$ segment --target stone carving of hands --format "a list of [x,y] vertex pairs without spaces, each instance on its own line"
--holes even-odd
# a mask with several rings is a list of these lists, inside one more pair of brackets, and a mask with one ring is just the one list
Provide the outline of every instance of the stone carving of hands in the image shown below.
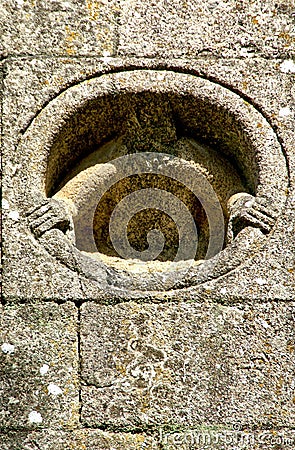
[[258,228],[265,234],[269,233],[275,222],[276,216],[269,203],[265,198],[255,197],[247,193],[242,192],[234,195],[229,199],[228,204],[229,214],[230,212],[229,220],[227,238],[228,243],[231,243],[233,240],[242,229],[248,226]]
[[72,217],[69,210],[64,202],[53,199],[47,199],[39,205],[35,207],[28,211],[27,216],[30,228],[33,234],[38,238],[39,238],[45,233],[53,229],[59,229],[65,234],[73,240],[73,226]]

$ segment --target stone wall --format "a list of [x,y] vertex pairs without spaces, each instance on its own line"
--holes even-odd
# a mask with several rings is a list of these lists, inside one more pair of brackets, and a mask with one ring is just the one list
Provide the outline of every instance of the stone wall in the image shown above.
[[153,3],[146,0],[2,0],[0,7],[0,65],[1,99],[3,283],[0,324],[0,448],[4,450],[111,449],[199,450],[293,449],[295,445],[295,5],[292,0],[240,1],[161,0]]

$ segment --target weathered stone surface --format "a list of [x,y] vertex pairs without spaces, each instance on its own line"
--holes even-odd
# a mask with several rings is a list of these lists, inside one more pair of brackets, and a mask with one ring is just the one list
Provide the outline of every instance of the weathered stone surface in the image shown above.
[[49,3],[45,1],[31,2],[27,0],[4,0],[1,7],[2,43],[1,50],[3,55],[34,55],[38,54],[71,56],[76,55],[103,55],[104,52],[126,56],[153,57],[186,57],[193,58],[197,56],[208,57],[213,56],[250,58],[254,56],[273,57],[291,57],[294,53],[294,6],[292,2],[274,1],[259,2],[235,1],[222,2],[194,0],[187,1],[149,2],[145,0],[129,1],[105,1],[57,0]]
[[106,425],[131,429],[165,425],[169,427],[192,428],[204,423],[234,427],[238,425],[244,428],[279,428],[295,425],[294,384],[294,304],[287,305],[276,303],[257,305],[239,305],[235,307],[225,307],[212,304],[186,303],[159,305],[140,305],[133,302],[110,307],[87,303],[81,308],[82,401],[82,423],[88,426]]
[[259,430],[251,431],[227,430],[217,427],[211,429],[205,427],[189,431],[186,433],[179,432],[171,433],[161,433],[160,437],[160,441],[163,449],[168,450],[191,450],[195,449],[210,450],[246,450],[250,449],[261,450],[290,450],[294,448],[295,437],[295,433],[291,431],[281,430]]
[[58,305],[52,303],[42,304],[13,306],[7,304],[1,311],[0,324],[0,367],[1,373],[0,380],[0,430],[11,429],[29,429],[49,427],[56,428],[71,428],[77,426],[79,418],[78,349],[77,338],[77,310],[73,304],[69,303]]
[[1,5],[0,15],[1,31],[1,38],[0,51],[2,56],[13,55],[30,55],[43,54],[45,58],[49,55],[62,55],[66,56],[95,54],[102,55],[109,55],[114,53],[116,41],[118,6],[118,1],[88,0],[84,1],[80,0],[57,0],[49,2],[45,0],[39,1],[15,0],[5,0]]
[[[4,197],[8,202],[7,218],[6,249],[4,294],[7,298],[26,299],[34,297],[43,298],[69,299],[90,298],[102,299],[103,293],[94,282],[78,276],[75,270],[70,270],[49,255],[44,248],[35,240],[22,216],[18,218],[12,213],[24,207],[16,188],[30,160],[30,156],[24,158],[20,165],[20,155],[15,149],[19,134],[29,123],[44,104],[68,85],[109,69],[121,70],[128,65],[140,64],[142,68],[156,68],[160,62],[111,59],[104,63],[100,60],[58,61],[51,60],[52,68],[48,71],[48,64],[40,59],[29,60],[21,60],[6,64],[5,90],[3,124],[5,152],[5,162]],[[237,90],[252,103],[257,104],[277,131],[287,157],[290,173],[290,188],[288,192],[287,208],[277,224],[271,237],[260,250],[260,254],[250,261],[240,254],[239,259],[245,262],[245,269],[229,273],[224,277],[188,291],[169,292],[168,296],[185,298],[197,295],[206,298],[212,294],[214,298],[227,302],[235,301],[241,298],[277,298],[289,300],[294,296],[294,228],[293,201],[294,166],[294,95],[292,94],[294,74],[284,69],[284,61],[265,61],[254,59],[246,62],[233,60],[209,61],[200,60],[194,63],[187,61],[171,61],[171,67],[178,65],[186,70],[209,78],[217,75],[220,82]],[[253,73],[264,73],[264,77],[256,77]],[[47,78],[52,79],[52,83],[46,84]],[[61,247],[56,243],[56,249]],[[268,261],[267,265],[261,262]]]
[[0,434],[0,440],[1,450],[33,450],[37,449],[48,450],[139,450],[157,450],[159,447],[154,439],[144,434],[112,433],[104,432],[97,430],[85,429],[68,432],[50,430],[21,432],[8,432],[6,435]]
[[154,57],[180,57],[185,56],[193,58],[199,55],[203,56],[244,57],[261,56],[276,57],[280,55],[294,55],[294,5],[288,3],[268,1],[251,3],[246,1],[236,1],[222,2],[208,1],[204,2],[195,0],[148,3],[144,0],[140,0],[133,2],[126,2],[122,10],[119,46],[118,52],[122,55],[130,55]]
[[[295,266],[295,7],[292,1],[213,1],[81,0],[2,0],[0,8],[0,69],[1,135],[3,151],[3,214],[4,278],[0,341],[0,448],[6,450],[96,449],[227,450],[294,450],[294,322]],[[73,230],[65,229],[71,222],[64,219],[61,204],[57,206],[58,213],[40,225],[38,212],[32,223],[26,209],[30,204],[28,193],[32,187],[40,186],[40,177],[34,175],[37,166],[45,171],[48,161],[42,157],[44,148],[40,144],[45,135],[58,128],[57,120],[61,112],[66,122],[71,109],[65,101],[69,88],[76,85],[73,103],[78,102],[79,89],[105,73],[115,73],[110,102],[81,122],[78,114],[67,128],[66,140],[96,115],[105,118],[103,127],[94,127],[99,133],[112,126],[118,102],[118,85],[129,76],[129,90],[136,87],[130,70],[158,71],[157,87],[142,83],[148,94],[148,101],[134,108],[136,101],[127,101],[122,119],[132,116],[127,127],[124,120],[116,123],[117,130],[127,128],[124,143],[131,152],[159,149],[159,140],[172,153],[176,142],[192,136],[182,134],[182,125],[171,126],[170,101],[159,101],[152,92],[163,87],[166,72],[195,75],[206,84],[215,83],[217,93],[226,90],[233,96],[240,96],[241,105],[232,123],[214,122],[220,115],[202,121],[202,134],[231,133],[248,117],[247,108],[264,118],[239,129],[239,142],[251,134],[264,155],[270,155],[271,144],[263,145],[264,124],[269,124],[286,162],[288,180],[281,209],[277,207],[277,202],[255,203],[255,186],[261,182],[260,168],[256,175],[251,156],[241,169],[234,156],[230,161],[238,172],[248,171],[255,183],[242,200],[251,203],[250,210],[240,210],[236,202],[229,218],[228,239],[233,251],[220,253],[216,261],[196,267],[176,290],[150,292],[128,291],[113,272],[103,271],[97,281],[98,267],[77,249],[73,250]],[[28,145],[19,145],[49,104],[59,103],[59,107],[48,115],[49,120]],[[78,360],[79,310],[65,300],[83,301],[81,323],[82,404],[79,403]],[[272,158],[268,166],[268,181],[274,186],[282,169]],[[134,288],[133,261],[124,261],[126,278]],[[49,171],[58,178],[60,167],[73,168],[63,164],[61,153]],[[256,226],[235,238],[240,220],[245,225]],[[39,231],[55,223],[60,227],[40,235]],[[34,197],[34,203],[42,209],[43,193]],[[137,281],[145,286],[149,266]],[[158,123],[148,109],[151,105],[158,110]],[[237,145],[245,157],[250,147]],[[188,108],[187,115],[190,120],[197,108]],[[76,147],[69,146],[69,157],[75,156]],[[113,292],[109,287],[115,281],[119,284]],[[90,140],[81,144],[86,151]],[[221,96],[212,110],[224,100]]]

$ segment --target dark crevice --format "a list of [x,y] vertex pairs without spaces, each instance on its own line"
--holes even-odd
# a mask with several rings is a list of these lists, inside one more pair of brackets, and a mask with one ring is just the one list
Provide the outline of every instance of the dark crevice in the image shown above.
[[[85,423],[82,428],[77,427],[73,429],[64,430],[66,433],[73,434],[80,430],[84,430],[103,431],[117,433],[127,433],[135,435],[140,434],[144,434],[155,437],[155,438],[163,436],[163,433],[167,433],[171,434],[176,433],[199,432],[213,433],[217,428],[219,433],[224,432],[248,433],[251,432],[264,432],[269,431],[273,433],[283,432],[287,433],[291,433],[295,432],[295,427],[293,426],[288,427],[284,426],[275,426],[271,423],[262,425],[238,424],[230,424],[226,425],[217,423],[216,425],[211,423],[207,425],[203,423],[198,426],[192,427],[177,426],[172,424],[161,425],[129,426],[118,426],[106,424],[101,424],[96,426]],[[0,430],[0,434],[15,433],[33,433],[43,432],[47,430],[52,430],[52,428],[48,428],[36,427],[32,428],[18,427],[2,427]]]
[[[202,291],[202,287],[207,286],[209,282],[205,282],[196,286],[201,292],[184,292],[183,288],[175,292],[175,298],[170,298],[164,295],[162,295],[164,291],[158,292],[151,292],[145,296],[141,291],[141,295],[136,298],[131,295],[128,298],[117,296],[110,294],[99,294],[99,300],[95,297],[88,297],[82,300],[81,299],[77,300],[73,298],[64,299],[32,297],[30,299],[17,297],[5,297],[2,304],[6,307],[11,307],[27,305],[40,305],[48,303],[54,303],[58,305],[62,305],[69,301],[80,306],[86,303],[91,302],[98,304],[96,305],[112,306],[131,301],[137,304],[142,305],[149,303],[156,304],[163,304],[167,303],[176,305],[180,303],[179,296],[178,294],[186,293],[186,299],[181,301],[187,303],[196,303],[200,302],[207,303],[211,301],[211,303],[234,308],[238,305],[242,308],[253,304],[257,304],[257,300],[247,298],[236,295],[232,295],[227,299],[223,297],[218,297],[218,293],[213,291],[214,295],[214,299],[212,299],[212,293],[207,294]],[[260,298],[258,304],[268,304],[269,302],[280,305],[289,305],[294,299],[290,297],[290,299],[283,299],[275,297],[270,298],[264,297],[266,298]],[[217,278],[222,279],[228,275],[226,274]],[[232,273],[235,271],[240,269],[235,269],[230,272]],[[168,292],[171,294],[171,291],[165,291]]]
[[173,434],[178,433],[199,432],[214,433],[218,428],[218,432],[235,432],[239,433],[258,432],[264,432],[268,431],[275,432],[291,432],[295,431],[295,427],[275,426],[271,423],[257,425],[243,424],[240,423],[228,424],[213,423],[196,425],[189,428],[181,425],[169,424],[142,424],[138,426],[134,425],[126,426],[121,426],[103,423],[96,425],[89,425],[86,421],[83,425],[83,429],[92,430],[97,430],[114,433],[129,433],[134,435],[141,434],[157,437],[161,437],[165,433]]
[[122,10],[121,8],[116,11],[114,11],[114,16],[116,24],[116,26],[114,32],[114,51],[115,57],[118,57],[118,53],[120,44],[120,35],[121,17]]
[[53,300],[52,298],[48,297],[49,298],[45,298],[35,297],[37,298],[32,297],[28,298],[24,297],[5,297],[5,302],[7,306],[12,305],[10,306],[17,305],[34,305],[39,304],[41,307],[43,303],[50,303],[54,302],[58,305],[62,305],[66,303],[67,301],[71,301],[75,302],[75,298],[62,299],[58,298]]
[[39,445],[34,439],[32,442],[36,447],[38,450],[42,450]]
[[147,425],[143,425],[137,426],[133,425],[127,426],[120,426],[108,424],[104,424],[104,423],[96,425],[97,426],[87,424],[87,422],[83,424],[83,428],[86,429],[91,429],[114,433],[127,433],[135,435],[139,434],[143,434],[152,435],[152,434],[157,432],[158,431],[162,428],[161,426]]

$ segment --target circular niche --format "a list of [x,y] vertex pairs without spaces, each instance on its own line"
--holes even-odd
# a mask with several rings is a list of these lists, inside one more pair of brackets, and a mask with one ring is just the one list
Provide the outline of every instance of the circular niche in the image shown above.
[[[99,76],[68,89],[50,103],[34,121],[21,144],[25,150],[33,149],[26,187],[27,198],[31,198],[31,206],[36,209],[36,199],[42,197],[42,207],[49,225],[37,237],[54,256],[81,274],[97,282],[100,286],[142,291],[165,290],[195,284],[217,277],[234,268],[258,250],[272,228],[285,203],[288,175],[285,159],[275,133],[261,114],[252,106],[237,95],[215,83],[190,75],[166,71],[139,70]],[[54,202],[63,208],[69,220],[54,220],[54,208],[44,206],[48,202]]]

